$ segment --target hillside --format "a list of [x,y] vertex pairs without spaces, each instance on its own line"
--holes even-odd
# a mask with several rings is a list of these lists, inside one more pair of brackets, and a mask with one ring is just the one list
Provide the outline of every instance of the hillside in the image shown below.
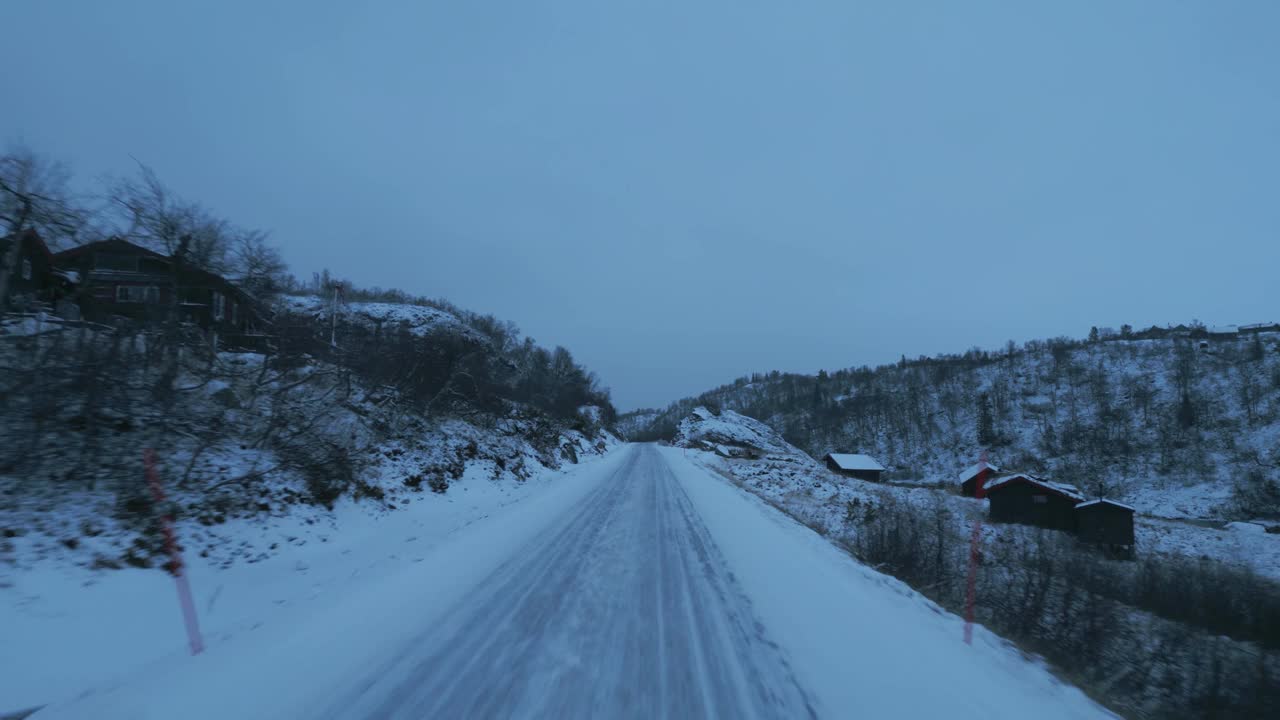
[[[177,625],[152,621],[173,608],[172,587],[157,586],[171,567],[163,526],[170,517],[205,618],[216,631],[250,629],[278,610],[378,567],[388,572],[403,556],[515,500],[586,459],[604,454],[618,443],[607,426],[614,412],[606,390],[562,348],[547,351],[490,317],[472,315],[442,303],[353,302],[340,304],[335,324],[330,304],[312,295],[280,298],[268,333],[218,348],[193,325],[136,323],[111,327],[38,315],[8,315],[0,325],[0,398],[0,559],[0,626],[13,662],[0,663],[0,689],[7,711],[71,691],[111,670],[154,659],[178,646]],[[158,501],[148,486],[148,450],[165,497]],[[75,661],[48,653],[70,641],[77,645]]]
[[[1145,516],[1136,519],[1137,555],[1133,561],[1115,559],[1075,541],[1070,534],[1021,525],[974,522],[987,516],[987,501],[958,496],[947,488],[869,482],[838,476],[760,422],[734,412],[697,407],[679,421],[672,441],[693,462],[721,475],[798,520],[869,567],[902,580],[951,613],[965,613],[968,582],[974,582],[975,620],[1030,653],[1041,655],[1055,671],[1126,717],[1187,717],[1187,708],[1227,707],[1221,717],[1269,717],[1278,699],[1273,679],[1280,670],[1280,624],[1280,536],[1233,527],[1221,529]],[[980,558],[970,576],[970,557]],[[976,540],[979,553],[971,556],[970,544]]]
[[872,368],[864,367],[807,375],[773,373],[752,375],[657,411],[643,410],[623,416],[619,425],[631,439],[674,438],[678,423],[699,405],[730,409],[764,422],[816,458],[833,451],[871,453],[889,468],[888,480],[920,484],[949,483],[987,447],[993,462],[1008,470],[1027,470],[1075,484],[1091,494],[1123,499],[1146,513],[1177,518],[1277,518],[1280,508],[1280,333],[1221,336],[1193,333],[1148,332],[1083,341],[1064,339],[1031,342],[996,353],[976,350]]

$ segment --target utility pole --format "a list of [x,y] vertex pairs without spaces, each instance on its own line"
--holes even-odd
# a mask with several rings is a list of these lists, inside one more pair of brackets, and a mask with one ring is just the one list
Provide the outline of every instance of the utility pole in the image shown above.
[[336,323],[338,308],[338,303],[340,283],[335,281],[333,284],[333,292],[331,310],[331,346],[336,348]]

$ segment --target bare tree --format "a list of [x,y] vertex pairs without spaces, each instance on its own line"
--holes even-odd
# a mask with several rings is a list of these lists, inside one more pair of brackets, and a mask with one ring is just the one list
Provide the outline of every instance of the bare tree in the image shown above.
[[117,234],[163,254],[176,257],[182,262],[210,271],[225,271],[232,230],[226,221],[216,217],[201,205],[184,200],[163,183],[149,166],[140,163],[137,177],[113,181],[108,191],[110,202],[117,212]]
[[41,156],[24,146],[15,146],[0,155],[0,239],[9,238],[8,248],[0,260],[0,313],[5,309],[10,280],[21,253],[22,236],[29,231],[39,232],[46,240],[74,236],[85,222],[85,213],[76,205],[68,188],[69,173],[65,166]]
[[239,230],[234,233],[232,248],[232,266],[238,275],[241,286],[247,291],[262,299],[278,293],[287,283],[288,268],[278,249],[266,243],[267,237],[266,232],[255,230]]

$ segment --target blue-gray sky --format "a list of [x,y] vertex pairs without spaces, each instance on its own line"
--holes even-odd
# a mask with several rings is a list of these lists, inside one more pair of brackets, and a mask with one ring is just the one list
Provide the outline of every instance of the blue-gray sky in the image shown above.
[[544,344],[564,344],[601,375],[622,408],[662,404],[753,370],[813,371],[1064,334],[1083,336],[1091,325],[1280,321],[1280,2],[856,2],[852,0],[587,0],[436,2],[14,0],[0,10],[0,141],[20,140],[68,162],[81,178],[130,171],[132,155],[149,164],[175,189],[244,225],[268,228],[300,275],[325,266],[359,284],[399,287],[507,318]]

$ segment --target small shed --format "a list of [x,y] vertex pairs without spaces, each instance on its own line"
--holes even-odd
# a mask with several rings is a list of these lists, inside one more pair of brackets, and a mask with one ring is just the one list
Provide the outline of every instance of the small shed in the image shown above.
[[0,266],[11,257],[13,262],[6,287],[6,294],[11,297],[26,297],[38,300],[46,300],[54,284],[53,273],[53,256],[42,238],[33,230],[26,230],[17,238],[18,246],[15,255],[13,247],[14,236],[0,238]]
[[873,458],[865,454],[831,453],[825,456],[825,462],[829,469],[842,475],[874,482],[879,482],[885,468]]
[[1135,508],[1109,499],[1097,499],[1077,504],[1074,508],[1077,534],[1081,541],[1118,548],[1132,547],[1135,541],[1134,528],[1134,520]]
[[996,477],[996,474],[1000,472],[1000,468],[984,461],[979,462],[967,468],[959,474],[958,479],[961,489],[961,495],[973,498],[976,494],[977,482],[980,477],[984,480],[984,486]]
[[986,483],[986,494],[990,504],[990,516],[993,521],[1025,524],[1060,530],[1073,531],[1076,527],[1075,506],[1084,501],[1084,497],[1074,486],[1050,481],[1027,474],[1014,474],[1000,477]]

